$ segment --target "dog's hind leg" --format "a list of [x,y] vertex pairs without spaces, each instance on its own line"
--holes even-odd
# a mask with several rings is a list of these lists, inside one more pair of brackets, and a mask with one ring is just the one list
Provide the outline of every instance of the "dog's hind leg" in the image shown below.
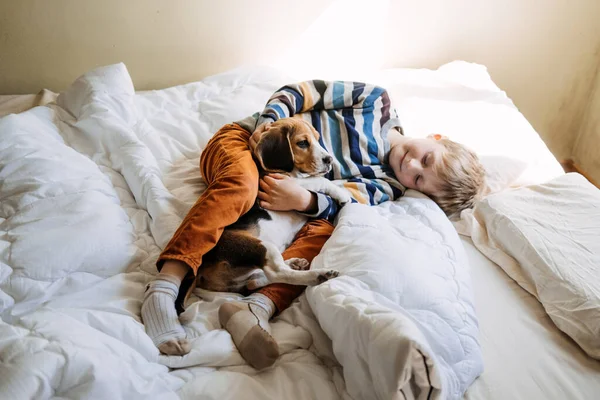
[[270,283],[286,283],[294,285],[313,286],[338,276],[340,272],[333,270],[296,270],[291,268],[285,261],[275,245],[264,241],[262,243],[267,250],[266,259],[266,264],[263,268],[266,277]]

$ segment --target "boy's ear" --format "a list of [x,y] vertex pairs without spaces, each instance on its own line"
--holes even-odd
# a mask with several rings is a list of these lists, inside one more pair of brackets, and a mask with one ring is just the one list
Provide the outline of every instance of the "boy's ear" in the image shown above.
[[443,135],[435,133],[436,134],[431,134],[427,136],[427,138],[432,139],[438,141],[436,140],[446,139],[447,137]]

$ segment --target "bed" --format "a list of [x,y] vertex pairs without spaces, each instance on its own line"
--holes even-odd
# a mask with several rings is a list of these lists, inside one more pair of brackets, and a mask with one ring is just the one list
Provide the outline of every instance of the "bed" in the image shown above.
[[[257,111],[275,89],[297,78],[267,67],[246,67],[219,74],[194,83],[157,91],[135,92],[125,66],[120,64],[90,71],[59,96],[47,91],[34,96],[0,96],[0,116],[22,111],[0,121],[0,201],[0,315],[0,398],[22,399],[45,398],[260,398],[281,399],[456,398],[461,389],[453,387],[449,375],[466,389],[466,399],[589,399],[600,393],[600,362],[587,355],[577,343],[557,327],[540,302],[480,251],[464,229],[463,220],[447,223],[428,199],[412,191],[395,204],[388,203],[369,211],[349,209],[338,221],[338,235],[325,248],[315,267],[353,261],[357,266],[341,272],[350,278],[311,289],[275,320],[273,328],[283,354],[274,367],[261,373],[246,365],[215,316],[219,304],[237,295],[197,291],[183,316],[188,334],[195,339],[193,352],[186,358],[160,356],[144,332],[139,316],[144,287],[154,274],[156,257],[204,186],[197,167],[201,150],[218,127]],[[493,83],[483,66],[457,61],[434,70],[392,69],[355,77],[389,88],[407,135],[422,136],[435,131],[443,133],[476,149],[489,172],[490,192],[545,182],[563,175],[560,165],[504,92]],[[464,325],[453,330],[474,339],[463,347],[481,355],[483,372],[475,365],[464,377],[438,360],[424,367],[430,385],[444,387],[444,391],[392,390],[407,369],[398,368],[394,338],[378,344],[383,332],[398,331],[393,324],[373,330],[383,317],[364,322],[365,315],[390,315],[382,303],[403,300],[388,293],[386,277],[377,280],[377,268],[361,270],[361,255],[346,251],[356,238],[350,230],[371,229],[375,238],[364,246],[400,246],[376,232],[389,230],[392,236],[402,222],[418,231],[425,224],[432,244],[447,244],[460,268],[453,276],[443,276],[441,282],[467,289],[466,299],[453,305],[474,305],[472,322],[461,313]],[[340,327],[352,320],[356,337]],[[399,311],[389,321],[402,322]],[[89,101],[94,96],[104,99],[101,104]],[[438,356],[444,347],[434,348],[430,351]],[[110,118],[111,111],[120,115],[120,120]]]

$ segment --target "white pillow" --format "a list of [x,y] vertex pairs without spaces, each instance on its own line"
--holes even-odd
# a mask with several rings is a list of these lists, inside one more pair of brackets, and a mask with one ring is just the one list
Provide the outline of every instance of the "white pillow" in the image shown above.
[[485,177],[487,189],[486,194],[496,193],[506,189],[512,186],[519,181],[520,178],[528,167],[527,163],[517,159],[504,156],[479,156],[480,160],[485,170]]
[[539,300],[557,327],[574,339],[590,356],[600,359],[600,191],[579,174],[569,173],[543,184],[527,186],[490,195],[474,208],[470,234],[476,247],[497,264],[520,285]]

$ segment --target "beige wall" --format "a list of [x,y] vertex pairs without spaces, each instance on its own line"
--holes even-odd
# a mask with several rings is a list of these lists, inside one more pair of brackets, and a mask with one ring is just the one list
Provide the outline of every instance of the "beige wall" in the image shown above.
[[573,149],[573,158],[575,162],[596,184],[600,184],[600,65],[599,63],[594,89],[588,105],[583,124]]
[[364,68],[397,66],[434,68],[455,58],[485,64],[498,85],[505,90],[546,141],[559,159],[569,157],[591,94],[591,83],[600,60],[600,0],[368,0],[306,0],[302,1],[262,0],[201,1],[197,0],[85,0],[0,0],[0,93],[34,93],[45,87],[60,92],[78,75],[96,66],[124,60],[138,89],[159,88],[195,80],[242,64],[261,63],[315,71],[319,69],[340,72]]

